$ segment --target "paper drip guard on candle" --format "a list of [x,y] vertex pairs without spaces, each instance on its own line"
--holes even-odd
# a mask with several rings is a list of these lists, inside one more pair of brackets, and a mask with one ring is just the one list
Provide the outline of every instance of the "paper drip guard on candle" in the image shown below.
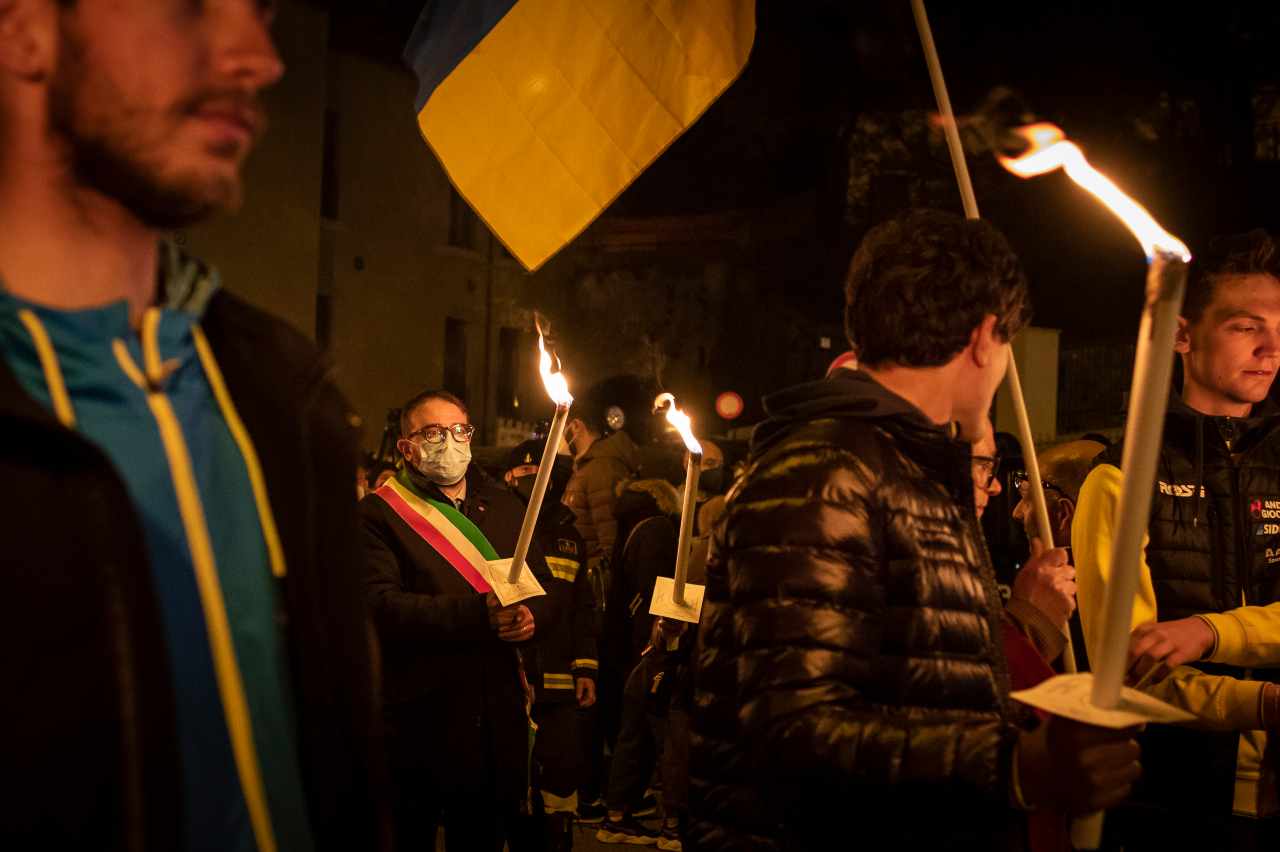
[[515,582],[510,582],[508,575],[513,561],[512,557],[485,562],[479,569],[502,606],[506,607],[527,599],[547,594],[531,570],[522,570]]
[[1056,676],[1029,689],[1012,692],[1011,697],[1024,704],[1049,713],[1076,721],[1110,729],[1120,729],[1150,723],[1177,724],[1195,721],[1196,716],[1131,687],[1123,688],[1118,702],[1110,708],[1100,707],[1093,703],[1094,676],[1091,672]]
[[659,576],[656,581],[649,612],[650,614],[695,624],[699,623],[705,589],[703,585],[686,583],[684,589],[684,604],[675,602],[674,593],[675,578]]

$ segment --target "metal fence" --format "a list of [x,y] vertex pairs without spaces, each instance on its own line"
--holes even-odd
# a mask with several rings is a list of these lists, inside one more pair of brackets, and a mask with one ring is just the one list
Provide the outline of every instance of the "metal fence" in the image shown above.
[[1101,432],[1123,426],[1128,402],[1136,346],[1134,342],[1115,341],[1080,344],[1061,348],[1059,352],[1058,418],[1057,431],[1060,436],[1093,431]]

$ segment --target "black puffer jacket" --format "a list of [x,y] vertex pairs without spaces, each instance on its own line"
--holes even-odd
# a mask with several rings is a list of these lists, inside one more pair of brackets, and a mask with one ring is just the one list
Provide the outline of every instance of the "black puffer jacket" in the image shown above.
[[1000,637],[1000,602],[974,511],[969,449],[863,373],[843,372],[841,376],[789,390],[765,402],[773,417],[756,431],[748,470],[730,494],[724,522],[715,536],[696,658],[690,801],[690,849],[810,849],[890,841],[900,849],[995,849],[1016,847],[1021,820],[1008,806],[1011,757],[1017,734]]

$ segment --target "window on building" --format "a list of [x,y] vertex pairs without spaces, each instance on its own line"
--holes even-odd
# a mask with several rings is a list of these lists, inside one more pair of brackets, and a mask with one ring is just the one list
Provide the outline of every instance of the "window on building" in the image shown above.
[[455,188],[450,186],[450,195],[449,245],[460,248],[477,249],[478,218],[472,209]]
[[444,350],[444,389],[458,396],[464,400],[468,399],[467,369],[466,322],[449,316],[445,323]]
[[1280,161],[1280,87],[1263,87],[1254,92],[1253,100],[1255,154],[1256,160],[1273,162]]
[[335,222],[339,220],[339,158],[338,154],[340,121],[339,113],[336,109],[330,108],[325,111],[323,134],[321,199],[321,213],[323,218]]
[[499,328],[496,386],[497,386],[497,407],[499,416],[516,419],[522,418],[521,405],[519,397],[519,379],[521,375],[520,355],[521,351],[521,333],[517,328]]

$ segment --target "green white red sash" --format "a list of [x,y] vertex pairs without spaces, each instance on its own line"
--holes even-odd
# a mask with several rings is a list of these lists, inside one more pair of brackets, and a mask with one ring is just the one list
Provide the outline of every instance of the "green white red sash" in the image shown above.
[[495,549],[476,525],[453,507],[443,502],[420,497],[394,477],[374,492],[379,497],[461,575],[475,591],[482,594],[492,591],[482,569],[485,563],[499,558]]
[[[373,493],[386,502],[391,509],[453,567],[476,592],[483,594],[492,591],[482,569],[485,562],[499,559],[497,552],[478,527],[455,508],[444,502],[421,497],[407,484],[407,474],[402,470],[399,475],[403,480],[393,477]],[[526,794],[523,810],[531,813],[531,773],[534,744],[538,728],[531,715],[534,693],[528,681],[522,655],[518,649],[514,649],[518,678],[524,697],[524,707],[528,729],[526,775]]]

